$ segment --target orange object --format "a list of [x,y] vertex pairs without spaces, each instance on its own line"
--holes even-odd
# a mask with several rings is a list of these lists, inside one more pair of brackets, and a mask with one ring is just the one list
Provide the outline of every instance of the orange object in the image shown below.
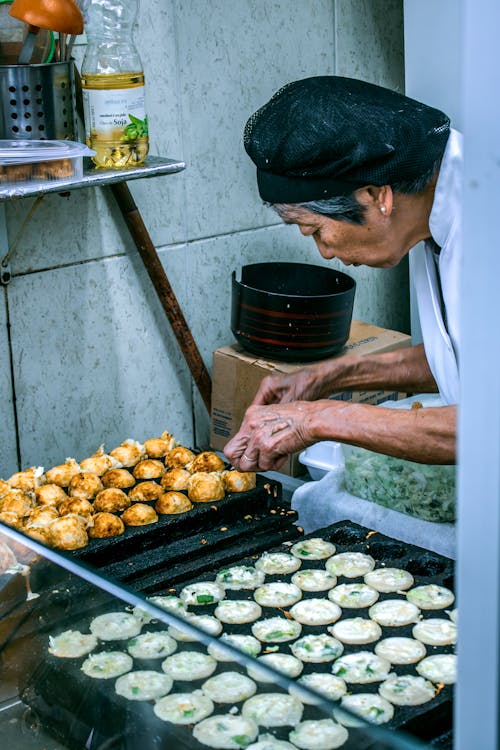
[[68,34],[82,34],[84,26],[83,17],[78,5],[73,0],[14,0],[9,11],[10,15],[26,23],[31,26]]

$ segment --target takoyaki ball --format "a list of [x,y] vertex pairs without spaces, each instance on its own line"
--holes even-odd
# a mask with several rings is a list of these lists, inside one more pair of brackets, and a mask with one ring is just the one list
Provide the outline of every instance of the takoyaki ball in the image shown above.
[[48,546],[51,546],[51,532],[49,526],[34,526],[29,524],[23,526],[22,531],[31,538]]
[[65,463],[54,467],[48,470],[45,474],[46,482],[55,484],[61,487],[68,487],[73,477],[81,471],[79,464],[72,458],[67,458]]
[[47,527],[51,524],[53,520],[59,517],[59,513],[56,508],[48,506],[40,506],[34,508],[27,517],[25,521],[25,527]]
[[23,471],[14,473],[7,481],[10,487],[20,489],[26,491],[33,491],[38,487],[44,484],[45,480],[44,471],[43,467],[35,467],[35,466]]
[[138,482],[130,491],[128,494],[129,499],[133,502],[149,502],[157,500],[162,495],[164,490],[160,485],[153,481]]
[[155,505],[155,510],[160,514],[173,514],[182,513],[191,510],[193,506],[191,502],[186,495],[180,492],[166,492],[158,499]]
[[234,470],[226,471],[222,473],[225,488],[227,492],[243,492],[255,488],[256,484],[256,474],[253,472],[241,472]]
[[60,516],[71,514],[75,514],[84,518],[89,518],[94,512],[94,507],[90,501],[82,498],[70,498],[59,505],[58,509]]
[[223,480],[219,473],[198,472],[190,476],[187,489],[189,498],[192,502],[209,502],[223,499],[225,494]]
[[0,510],[0,522],[12,527],[20,529],[23,527],[23,517],[11,511],[6,511]]
[[49,542],[52,546],[60,549],[69,550],[77,549],[85,546],[88,542],[88,535],[81,520],[77,516],[71,515],[68,515],[55,519],[49,527]]
[[137,463],[133,470],[133,476],[137,479],[158,479],[163,475],[165,468],[162,462],[154,459],[145,459]]
[[112,487],[99,492],[94,501],[94,511],[114,513],[112,512],[120,512],[126,510],[130,506],[132,501],[122,489]]
[[35,506],[34,498],[29,494],[21,490],[13,489],[0,500],[0,510],[3,512],[12,512],[21,517],[26,517]]
[[195,458],[195,454],[187,448],[183,446],[177,446],[168,452],[165,456],[164,462],[167,469],[179,468],[183,468]]
[[188,481],[191,475],[188,471],[182,468],[175,468],[166,472],[161,479],[161,487],[165,490],[172,490],[177,491],[186,490],[188,485]]
[[0,499],[11,490],[11,486],[5,480],[1,479],[0,480]]
[[121,518],[111,513],[105,512],[99,512],[93,516],[93,524],[88,530],[89,537],[96,538],[106,538],[120,535],[125,531],[125,526]]
[[81,470],[90,472],[100,477],[107,471],[112,468],[120,468],[121,464],[115,459],[104,452],[104,445],[101,445],[93,455],[81,461],[80,466]]
[[167,431],[165,431],[160,438],[151,438],[144,441],[143,445],[149,458],[155,459],[164,457],[168,451],[174,448],[177,442],[173,436]]
[[131,473],[126,469],[110,469],[102,477],[102,483],[105,488],[114,488],[125,489],[135,485],[135,479]]
[[125,510],[121,517],[124,523],[128,526],[138,526],[147,525],[158,521],[158,516],[154,509],[150,506],[142,503],[135,503]]
[[83,470],[81,473],[74,476],[69,484],[68,491],[69,496],[75,498],[85,500],[92,500],[103,487],[101,479],[95,474]]
[[131,439],[127,439],[116,448],[110,452],[110,456],[120,462],[123,467],[131,467],[136,465],[141,459],[146,458],[146,451],[142,443],[140,443]]
[[45,506],[52,506],[56,507],[63,501],[68,499],[67,493],[58,485],[52,483],[43,485],[35,490],[35,496],[37,504]]
[[205,472],[216,472],[225,470],[225,463],[218,455],[212,452],[207,451],[198,454],[190,464],[186,467],[190,473]]

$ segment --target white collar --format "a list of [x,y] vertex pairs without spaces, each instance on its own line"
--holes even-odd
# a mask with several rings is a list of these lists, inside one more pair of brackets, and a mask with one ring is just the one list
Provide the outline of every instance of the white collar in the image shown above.
[[460,213],[459,209],[462,189],[463,138],[460,132],[452,128],[443,156],[436,184],[434,198],[429,220],[429,225],[432,237],[440,247],[444,246],[454,224],[459,219]]

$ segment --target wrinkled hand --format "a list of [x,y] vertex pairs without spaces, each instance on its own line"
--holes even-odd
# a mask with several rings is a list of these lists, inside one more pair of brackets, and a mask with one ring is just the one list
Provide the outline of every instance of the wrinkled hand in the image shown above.
[[258,390],[252,402],[252,405],[259,405],[285,403],[301,400],[310,401],[314,400],[322,396],[322,379],[320,374],[315,367],[307,367],[290,374],[272,375],[266,377],[262,380]]
[[289,454],[303,449],[316,441],[310,430],[310,417],[316,406],[306,401],[294,401],[296,402],[270,405],[252,405],[247,409],[239,431],[226,445],[224,453],[234,466],[241,471],[276,470],[283,464]]

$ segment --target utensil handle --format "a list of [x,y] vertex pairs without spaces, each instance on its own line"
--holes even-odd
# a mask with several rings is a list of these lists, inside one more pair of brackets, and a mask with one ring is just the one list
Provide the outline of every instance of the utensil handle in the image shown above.
[[39,29],[38,27],[29,25],[28,28],[28,32],[23,43],[21,50],[18,57],[18,64],[29,64],[31,60],[33,53],[36,40]]

